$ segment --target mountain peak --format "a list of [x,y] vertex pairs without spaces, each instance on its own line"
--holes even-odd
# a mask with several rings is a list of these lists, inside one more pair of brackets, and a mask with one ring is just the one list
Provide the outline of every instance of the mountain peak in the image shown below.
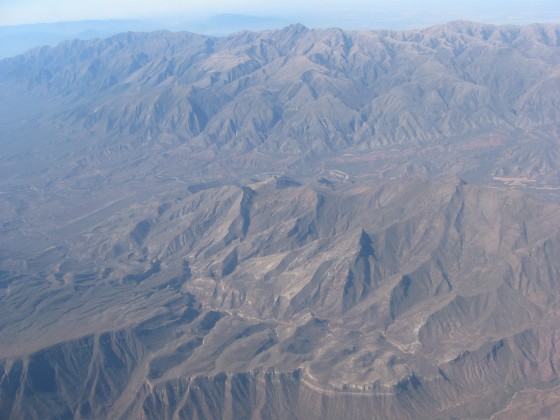
[[296,24],[291,24],[279,30],[279,33],[283,35],[296,36],[307,32],[311,29],[309,29],[304,25],[300,23],[294,23]]

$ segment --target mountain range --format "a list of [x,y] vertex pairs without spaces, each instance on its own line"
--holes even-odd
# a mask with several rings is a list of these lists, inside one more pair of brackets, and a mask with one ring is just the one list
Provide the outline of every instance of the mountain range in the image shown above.
[[560,264],[559,136],[560,132],[560,25],[497,26],[461,21],[409,32],[316,30],[300,26],[220,37],[168,32],[127,33],[100,40],[65,42],[55,47],[42,47],[0,62],[0,418],[349,418],[556,418],[560,412],[559,294]]

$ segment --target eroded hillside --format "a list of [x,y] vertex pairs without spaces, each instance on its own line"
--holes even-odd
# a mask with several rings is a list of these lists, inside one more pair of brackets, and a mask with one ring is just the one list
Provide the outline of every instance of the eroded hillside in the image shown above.
[[279,31],[245,32],[220,39],[184,33],[123,34],[104,40],[68,42],[0,62],[0,418],[235,418],[495,418],[558,417],[560,226],[558,153],[560,30],[557,25],[499,26],[459,22],[408,32],[311,30],[297,24]]
[[199,418],[282,417],[288,413],[309,418],[336,417],[353,405],[356,418],[366,418],[372,409],[382,417],[449,416],[488,416],[501,409],[517,390],[552,386],[558,379],[557,329],[559,209],[514,190],[468,185],[455,177],[435,182],[417,180],[360,185],[313,182],[302,185],[284,178],[274,177],[241,187],[227,186],[204,189],[172,200],[166,192],[138,206],[130,206],[68,238],[65,247],[51,248],[33,257],[4,260],[1,328],[3,361],[2,408],[7,417],[40,417],[44,411],[83,417],[173,417]]

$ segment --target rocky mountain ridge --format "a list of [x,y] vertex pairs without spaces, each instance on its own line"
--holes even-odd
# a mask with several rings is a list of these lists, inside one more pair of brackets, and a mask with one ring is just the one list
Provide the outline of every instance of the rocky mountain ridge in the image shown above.
[[[344,162],[350,167],[355,159],[369,159],[366,153],[383,152],[390,148],[424,155],[408,168],[393,160],[391,164],[398,177],[403,174],[431,175],[476,173],[486,181],[494,177],[525,177],[547,184],[558,178],[556,165],[558,126],[558,74],[560,31],[557,25],[505,26],[482,25],[470,22],[455,22],[441,26],[405,32],[373,31],[310,30],[300,25],[259,33],[244,32],[220,39],[187,33],[128,33],[102,40],[66,42],[57,47],[38,49],[0,63],[0,79],[6,87],[5,100],[13,105],[12,96],[27,95],[48,100],[53,113],[38,127],[81,139],[76,155],[88,157],[76,164],[76,171],[83,171],[82,166],[102,166],[105,159],[117,160],[140,146],[164,155],[170,165],[194,161],[211,165],[214,160],[240,159],[242,164],[231,163],[239,171],[249,161],[258,168],[274,166],[280,157],[297,171],[329,156],[345,154]],[[467,160],[474,142],[495,160],[493,167],[485,168],[477,157]],[[443,167],[440,160],[468,161]],[[15,125],[14,131],[28,128]]]
[[[2,394],[3,409],[8,417],[36,417],[46,410],[56,417],[138,417],[239,418],[240,413],[258,417],[283,417],[288,413],[314,418],[334,416],[356,403],[355,418],[367,418],[372,409],[381,417],[452,416],[488,416],[502,409],[517,390],[534,386],[550,389],[558,380],[557,329],[558,233],[558,208],[511,190],[467,185],[455,178],[435,183],[423,180],[375,185],[337,186],[334,191],[320,183],[278,189],[278,178],[241,187],[226,186],[199,191],[163,204],[159,196],[139,207],[133,205],[68,240],[67,247],[47,250],[25,264],[30,268],[4,271],[2,332],[4,336]],[[318,398],[328,401],[317,410],[296,401]],[[46,271],[36,274],[33,265],[38,264]],[[44,405],[56,395],[64,399]]]

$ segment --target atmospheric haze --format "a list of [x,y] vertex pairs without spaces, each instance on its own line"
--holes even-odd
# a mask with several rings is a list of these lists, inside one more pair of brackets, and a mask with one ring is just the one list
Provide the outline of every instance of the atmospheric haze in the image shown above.
[[520,0],[514,1],[453,1],[429,0],[420,2],[408,0],[350,1],[305,1],[267,2],[252,0],[239,1],[221,0],[211,0],[202,2],[170,0],[162,1],[142,0],[138,1],[124,0],[113,1],[101,0],[93,2],[64,0],[28,0],[24,1],[4,0],[0,5],[0,25],[9,25],[83,20],[174,18],[184,19],[222,14],[236,14],[285,18],[307,24],[309,19],[315,19],[314,23],[322,23],[349,29],[378,27],[377,22],[384,22],[392,26],[396,23],[410,25],[442,23],[449,20],[462,19],[499,23],[508,21],[514,23],[558,20],[560,16],[560,6],[557,1],[545,0],[528,2]]

